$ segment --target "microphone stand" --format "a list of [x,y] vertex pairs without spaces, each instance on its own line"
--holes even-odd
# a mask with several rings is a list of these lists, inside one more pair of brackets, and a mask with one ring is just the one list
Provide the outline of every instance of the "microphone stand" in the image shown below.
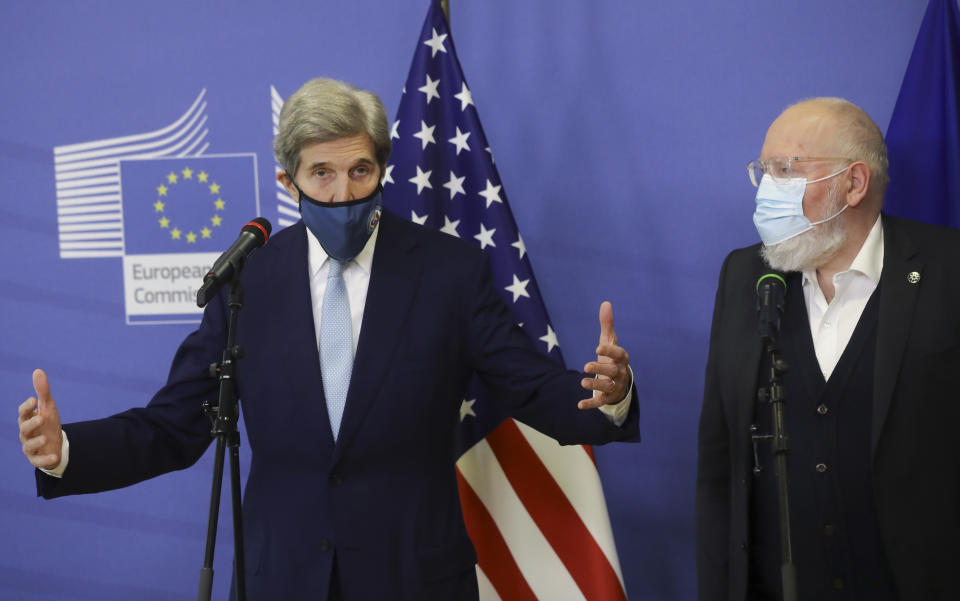
[[212,423],[211,433],[217,441],[205,551],[199,584],[199,601],[210,601],[213,581],[213,561],[221,493],[225,450],[229,446],[234,539],[234,572],[237,600],[246,601],[239,461],[239,433],[237,427],[239,412],[236,388],[236,363],[242,356],[242,348],[236,344],[236,332],[239,313],[243,304],[243,288],[239,277],[243,260],[232,261],[233,271],[229,300],[230,314],[226,347],[223,352],[221,362],[209,365],[211,377],[219,377],[219,394],[218,405],[214,406],[208,401],[204,401],[203,410]]
[[758,401],[770,403],[772,419],[772,434],[766,435],[757,434],[757,426],[751,426],[755,462],[754,473],[758,475],[761,470],[757,456],[757,442],[765,440],[771,440],[777,479],[780,531],[782,559],[781,573],[783,601],[797,601],[797,585],[795,565],[793,561],[790,521],[787,467],[788,438],[786,434],[783,417],[783,394],[782,376],[787,370],[788,366],[780,357],[779,351],[778,332],[775,327],[762,328],[762,339],[770,360],[770,373],[767,387],[761,387],[758,391]]

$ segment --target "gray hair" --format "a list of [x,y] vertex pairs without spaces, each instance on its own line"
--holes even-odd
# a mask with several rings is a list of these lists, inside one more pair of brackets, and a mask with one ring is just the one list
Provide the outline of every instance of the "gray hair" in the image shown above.
[[846,99],[835,97],[816,97],[797,103],[791,106],[810,103],[825,108],[832,114],[836,127],[838,150],[845,158],[864,161],[869,167],[872,178],[872,186],[878,193],[881,199],[889,181],[887,148],[881,131],[874,121],[863,109]]
[[380,99],[371,92],[359,89],[347,83],[327,78],[317,78],[307,82],[284,102],[279,118],[278,132],[274,141],[274,152],[277,160],[292,179],[299,165],[301,148],[312,143],[327,142],[343,138],[366,134],[372,142],[376,159],[382,175],[391,150],[391,141],[385,109]]

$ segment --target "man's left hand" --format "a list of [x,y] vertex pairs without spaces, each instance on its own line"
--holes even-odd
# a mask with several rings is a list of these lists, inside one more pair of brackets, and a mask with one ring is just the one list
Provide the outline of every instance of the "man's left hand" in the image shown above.
[[612,306],[610,302],[604,301],[601,305],[599,315],[601,330],[597,350],[597,360],[587,363],[584,368],[585,373],[595,374],[596,378],[584,378],[581,382],[582,388],[593,391],[593,398],[581,400],[578,404],[578,409],[590,409],[618,403],[623,400],[629,392],[627,388],[631,381],[630,373],[628,368],[629,358],[628,353],[621,347],[617,345],[617,339],[614,327]]

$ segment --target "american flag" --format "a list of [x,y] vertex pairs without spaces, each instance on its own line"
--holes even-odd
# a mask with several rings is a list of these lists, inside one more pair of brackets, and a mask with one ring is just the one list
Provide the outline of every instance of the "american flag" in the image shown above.
[[[569,600],[626,600],[619,563],[600,482],[590,446],[560,446],[556,441],[500,414],[477,383],[462,402],[460,411],[462,455],[457,464],[461,502],[470,536],[478,554],[478,575],[482,601]],[[495,284],[513,310],[514,319],[548,355],[563,364],[556,336],[543,304],[524,243],[520,236],[460,64],[439,1],[432,1],[421,33],[391,135],[394,151],[383,176],[385,205],[415,222],[476,243],[490,258]]]

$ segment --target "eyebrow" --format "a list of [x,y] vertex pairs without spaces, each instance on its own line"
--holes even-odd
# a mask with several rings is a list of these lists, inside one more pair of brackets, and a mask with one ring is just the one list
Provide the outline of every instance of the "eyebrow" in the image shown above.
[[[361,165],[368,165],[372,166],[376,164],[371,158],[363,157],[358,159],[352,163],[351,168]],[[317,168],[323,168],[328,167],[332,164],[328,161],[320,161],[309,165],[308,170],[313,170]]]

